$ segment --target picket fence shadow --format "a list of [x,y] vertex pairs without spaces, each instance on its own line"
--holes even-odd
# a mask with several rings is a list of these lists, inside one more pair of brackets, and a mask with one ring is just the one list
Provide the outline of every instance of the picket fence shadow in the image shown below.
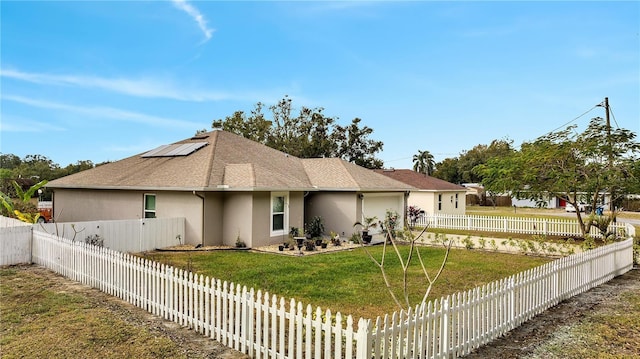
[[360,318],[356,324],[352,316],[344,317],[291,299],[287,300],[262,291],[196,274],[128,254],[65,239],[43,232],[33,231],[32,261],[65,276],[119,298],[159,316],[190,328],[254,358],[446,358],[462,356],[491,341],[565,299],[590,289],[630,270],[633,264],[632,239],[627,240],[563,258],[472,290],[441,298],[407,311],[402,311],[374,320]]

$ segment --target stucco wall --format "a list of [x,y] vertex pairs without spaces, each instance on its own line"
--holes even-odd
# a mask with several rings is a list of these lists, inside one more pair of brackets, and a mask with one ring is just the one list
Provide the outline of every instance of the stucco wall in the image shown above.
[[325,228],[325,234],[329,234],[330,231],[334,231],[344,237],[348,237],[357,230],[355,230],[353,224],[357,221],[358,205],[359,200],[355,192],[324,192],[309,194],[306,201],[305,223],[309,223],[313,217],[320,216],[323,220]]
[[205,197],[204,224],[204,238],[203,245],[210,246],[223,245],[223,208],[224,194],[217,192],[198,193]]
[[248,246],[252,246],[252,234],[251,226],[254,221],[253,210],[253,192],[241,192],[239,193],[226,193],[224,201],[224,213],[222,233],[222,244],[230,246],[235,246],[238,238]]
[[54,219],[58,222],[105,220],[138,219],[142,217],[143,209],[143,196],[144,192],[133,192],[86,190],[72,190],[55,189],[53,198],[54,206]]
[[302,229],[303,225],[302,221],[304,214],[303,192],[284,192],[288,197],[288,216],[285,221],[285,231],[283,235],[271,236],[270,226],[271,222],[270,218],[271,214],[271,192],[255,192],[253,195],[252,221],[253,225],[251,237],[251,241],[246,243],[252,247],[257,247],[281,243],[287,240],[290,227],[295,226]]
[[101,220],[139,219],[143,217],[144,193],[156,195],[156,218],[185,217],[185,234],[184,243],[197,244],[202,242],[202,204],[201,199],[189,192],[143,191],[90,190],[75,190],[55,189],[54,194],[54,217],[57,222],[67,222]]
[[304,201],[304,196],[303,192],[289,192],[289,220],[287,233],[291,227],[298,227],[301,231],[304,226],[304,218],[305,214]]
[[[409,205],[416,205],[425,211],[426,213],[431,215],[436,214],[452,214],[461,215],[465,214],[466,206],[466,195],[464,191],[421,192],[414,192],[416,191],[410,193],[408,200]],[[438,204],[438,195],[442,195],[442,205],[440,210]],[[457,203],[457,209],[456,206],[456,194],[458,194]]]
[[[156,194],[156,217],[161,218],[185,217],[185,238],[183,243],[196,245],[202,243],[202,200],[191,192],[168,192],[160,191],[156,192],[150,191],[145,193]],[[142,196],[140,201],[142,204]]]

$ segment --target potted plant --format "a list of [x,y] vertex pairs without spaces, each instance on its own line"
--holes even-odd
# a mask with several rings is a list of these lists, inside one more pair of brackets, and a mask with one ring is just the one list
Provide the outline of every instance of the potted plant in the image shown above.
[[293,246],[295,247],[296,245],[301,246],[303,245],[303,242],[305,238],[300,236],[300,229],[297,227],[291,227],[290,229],[289,236],[290,240],[294,240]]
[[331,231],[330,234],[330,239],[331,243],[335,246],[340,246],[341,244],[341,239],[339,234],[333,231]]
[[291,237],[287,243],[288,243],[287,249],[288,248],[292,251],[296,249],[297,241],[296,239],[292,238]]
[[326,249],[328,245],[328,240],[324,239],[322,240],[320,245],[322,249]]
[[372,217],[364,217],[364,221],[362,222],[358,222],[354,223],[354,227],[359,226],[363,227],[362,228],[362,240],[366,243],[370,243],[373,236],[368,233],[370,228],[376,228],[378,223],[377,222],[377,218],[378,217],[374,216]]
[[308,239],[304,241],[304,244],[305,250],[309,251],[313,251],[316,249],[315,240],[309,239]]
[[324,226],[322,218],[319,216],[314,216],[311,221],[306,227],[307,238],[311,239],[320,238],[321,238],[324,233]]

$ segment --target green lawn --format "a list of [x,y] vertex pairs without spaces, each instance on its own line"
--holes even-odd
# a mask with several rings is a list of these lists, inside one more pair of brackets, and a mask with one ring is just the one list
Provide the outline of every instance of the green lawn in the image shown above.
[[[352,314],[355,318],[362,317],[373,318],[391,313],[397,309],[385,287],[379,268],[373,263],[361,247],[355,250],[316,255],[294,257],[244,251],[177,252],[155,252],[143,254],[146,258],[224,280],[267,291],[287,299],[294,298],[308,304],[344,314]],[[482,251],[452,249],[445,271],[432,290],[431,299],[473,288],[548,262],[548,258],[535,257]],[[417,303],[422,297],[426,285],[417,262],[411,268],[409,283],[413,303]],[[421,253],[432,275],[437,271],[444,254],[444,249],[423,247]],[[394,286],[399,289],[402,281],[397,257],[388,255],[386,259],[388,275],[394,279]],[[381,258],[382,246],[367,247],[375,257]]]
[[127,321],[130,316],[126,309],[118,311],[119,306],[115,300],[109,303],[99,300],[80,286],[75,291],[63,285],[61,280],[50,278],[56,276],[43,269],[37,269],[2,267],[0,271],[0,348],[1,358],[188,358],[185,352],[168,337],[156,329],[145,326],[146,322],[142,322],[138,325]]

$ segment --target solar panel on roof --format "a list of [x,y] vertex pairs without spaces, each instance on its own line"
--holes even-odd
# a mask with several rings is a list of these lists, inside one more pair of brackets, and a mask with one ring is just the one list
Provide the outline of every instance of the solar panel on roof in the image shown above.
[[150,157],[167,157],[186,156],[194,152],[207,145],[207,142],[194,142],[190,143],[167,145],[163,145],[153,150],[147,152],[140,156],[145,158]]
[[168,145],[164,145],[157,147],[157,148],[147,152],[142,155],[142,157],[152,157],[159,152],[168,147],[170,146]]

